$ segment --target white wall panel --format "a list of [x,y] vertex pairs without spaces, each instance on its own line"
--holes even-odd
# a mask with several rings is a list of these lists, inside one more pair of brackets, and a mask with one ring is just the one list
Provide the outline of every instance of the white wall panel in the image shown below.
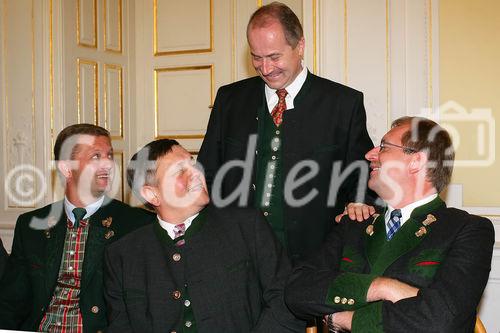
[[103,0],[104,20],[104,34],[104,46],[106,51],[122,52],[122,40],[123,4],[123,0]]
[[154,43],[155,55],[163,55],[181,53],[189,53],[210,52],[212,48],[213,25],[212,20],[213,7],[212,0],[186,0],[182,1],[160,0],[154,0],[154,23],[155,27],[154,36]]
[[212,65],[206,66],[164,68],[155,70],[155,108],[156,126],[155,137],[196,138],[203,138],[210,114],[209,107],[213,102],[213,75],[214,69]]
[[121,66],[109,64],[104,64],[104,107],[105,127],[109,130],[112,137],[119,139],[123,138],[123,93],[122,70]]
[[77,28],[77,42],[80,46],[84,46],[93,48],[97,48],[97,0],[77,0],[77,22],[76,20]]
[[77,68],[77,80],[78,84],[77,89],[78,123],[85,123],[98,124],[98,101],[98,66],[97,62],[89,60],[79,59],[77,61],[78,70]]

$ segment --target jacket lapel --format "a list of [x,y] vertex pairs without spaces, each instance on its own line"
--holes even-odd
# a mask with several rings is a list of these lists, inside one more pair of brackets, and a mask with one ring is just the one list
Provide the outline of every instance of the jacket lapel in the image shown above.
[[[51,213],[46,219],[47,227],[43,232],[47,240],[46,246],[45,286],[48,294],[52,294],[59,273],[62,257],[62,255],[67,227],[67,218],[65,213],[64,213],[62,200],[61,202],[55,202],[51,208]],[[56,221],[56,225],[52,226],[53,221]]]
[[109,204],[110,198],[106,197],[100,209],[89,218],[89,231],[85,247],[85,252],[82,273],[81,293],[83,293],[91,280],[92,276],[97,268],[102,266],[104,248],[108,241],[108,239],[112,239],[113,228],[112,226],[108,227],[103,226],[103,221],[112,215],[109,209]]
[[[435,200],[414,209],[409,219],[394,236],[390,242],[386,240],[384,214],[379,217],[374,224],[374,233],[370,238],[367,234],[367,252],[366,254],[370,264],[372,274],[383,274],[387,268],[399,258],[417,246],[424,239],[431,233],[431,226],[426,226],[422,223],[427,220],[429,213],[441,207],[446,205],[438,196]],[[425,233],[418,232],[421,228],[425,228]]]

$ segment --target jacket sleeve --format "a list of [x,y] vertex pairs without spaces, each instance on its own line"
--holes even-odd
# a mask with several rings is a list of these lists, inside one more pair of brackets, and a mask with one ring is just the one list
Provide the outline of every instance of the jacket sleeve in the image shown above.
[[348,198],[349,202],[364,202],[373,205],[378,196],[372,191],[368,189],[367,184],[369,176],[369,171],[368,164],[364,156],[369,151],[373,148],[373,143],[369,136],[366,125],[366,113],[363,100],[363,94],[356,91],[351,119],[349,126],[349,135],[347,153],[345,164],[347,168],[355,163],[361,167],[357,169],[346,183],[345,190],[348,194]]
[[374,275],[340,271],[340,264],[343,251],[344,231],[348,223],[360,223],[348,221],[348,217],[344,217],[341,223],[335,226],[328,236],[321,249],[315,254],[296,266],[287,284],[285,291],[285,300],[290,309],[300,318],[309,319],[344,310],[354,310],[365,305],[368,288],[375,277]]
[[27,226],[21,214],[16,223],[12,251],[5,268],[5,271],[0,283],[0,328],[5,329],[19,329],[21,325],[27,318],[32,308],[32,290],[29,275],[29,264],[24,249],[23,230],[23,226]]
[[108,316],[109,326],[107,332],[133,332],[126,309],[122,284],[122,277],[123,273],[121,257],[114,252],[112,247],[108,247],[105,252],[105,297],[108,309]]
[[305,322],[298,320],[288,309],[284,301],[284,289],[286,281],[291,271],[291,267],[287,255],[279,242],[274,235],[269,225],[265,220],[260,211],[256,211],[255,232],[255,241],[252,250],[254,254],[255,265],[263,292],[263,310],[256,325],[251,332],[305,332]]
[[205,175],[206,181],[209,191],[211,191],[212,186],[215,176],[223,161],[222,122],[222,118],[224,94],[224,87],[221,87],[218,91],[209,120],[206,132],[197,160],[203,168]]

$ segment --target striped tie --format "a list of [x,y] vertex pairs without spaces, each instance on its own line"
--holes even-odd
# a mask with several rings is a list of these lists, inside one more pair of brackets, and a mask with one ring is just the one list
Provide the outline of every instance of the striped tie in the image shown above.
[[401,222],[400,220],[402,216],[401,211],[400,209],[396,209],[391,212],[390,219],[387,224],[388,225],[387,240],[391,240],[400,227],[401,226]]

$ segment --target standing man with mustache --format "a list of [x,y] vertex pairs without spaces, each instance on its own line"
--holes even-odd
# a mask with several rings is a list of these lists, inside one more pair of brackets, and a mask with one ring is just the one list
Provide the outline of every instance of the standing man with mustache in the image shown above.
[[105,246],[145,223],[148,214],[142,210],[132,208],[122,202],[109,198],[105,194],[111,187],[114,171],[113,150],[109,133],[106,129],[91,124],[77,124],[65,128],[57,137],[54,147],[54,153],[58,172],[65,185],[65,196],[63,200],[19,216],[15,229],[12,251],[3,277],[0,282],[0,328],[5,329],[77,333],[103,331],[107,325],[103,286],[103,254]]
[[191,155],[174,140],[162,139],[149,143],[133,156],[127,174],[128,183],[139,198],[155,209],[157,216],[152,224],[141,228],[108,247],[106,251],[106,295],[110,311],[110,324],[108,332],[232,332],[304,332],[306,326],[295,318],[284,305],[283,288],[290,271],[290,264],[284,251],[260,212],[255,209],[219,208],[209,205],[209,198],[204,177],[195,164]]
[[[198,159],[204,168],[213,200],[219,192],[225,198],[236,192],[242,193],[238,205],[257,207],[262,210],[266,219],[294,262],[308,255],[318,248],[334,223],[334,217],[343,211],[347,202],[357,202],[358,175],[354,173],[344,181],[332,175],[333,170],[344,170],[353,163],[364,164],[363,154],[373,147],[366,129],[366,116],[361,92],[312,74],[303,64],[305,43],[302,27],[297,17],[290,8],[278,1],[259,8],[251,17],[247,29],[247,37],[253,65],[259,76],[233,83],[219,89]],[[246,168],[231,168],[220,184],[214,183],[215,176],[224,164],[233,161],[247,162]],[[374,212],[372,207],[351,205],[349,212],[352,218],[366,216]],[[257,135],[256,145],[252,146],[251,135]],[[307,198],[303,203],[292,202]],[[362,182],[362,187],[366,190],[366,181]],[[366,191],[360,190],[362,198]]]

